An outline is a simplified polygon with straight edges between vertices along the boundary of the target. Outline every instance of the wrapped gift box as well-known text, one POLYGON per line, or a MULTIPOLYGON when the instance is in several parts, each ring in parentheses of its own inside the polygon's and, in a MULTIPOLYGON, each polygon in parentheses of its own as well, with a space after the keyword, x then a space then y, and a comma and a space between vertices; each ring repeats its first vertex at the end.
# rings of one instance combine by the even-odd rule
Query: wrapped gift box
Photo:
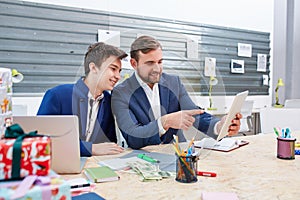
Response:
POLYGON ((71 200, 71 197, 70 184, 66 181, 61 178, 57 177, 45 177, 49 179, 49 182, 43 183, 38 178, 33 185, 29 186, 25 191, 17 192, 18 188, 22 183, 22 181, 8 182, 6 182, 0 183, 0 199, 6 200, 10 199, 27 200, 51 200, 71 200))
MULTIPOLYGON (((20 177, 24 177, 30 175, 34 175, 45 176, 49 174, 51 157, 51 148, 50 138, 45 136, 39 137, 32 137, 24 138, 22 144, 22 148, 20 170, 20 177)), ((13 145, 16 139, 5 139, 0 139, 0 179, 9 179, 11 178, 13 150, 13 145)))

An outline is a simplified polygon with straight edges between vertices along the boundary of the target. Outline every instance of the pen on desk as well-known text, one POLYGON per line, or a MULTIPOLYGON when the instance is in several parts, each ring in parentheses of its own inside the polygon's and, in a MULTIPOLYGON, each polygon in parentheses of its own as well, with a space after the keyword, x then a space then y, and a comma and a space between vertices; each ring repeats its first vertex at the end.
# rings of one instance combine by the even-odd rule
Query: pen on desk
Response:
POLYGON ((218 176, 217 175, 217 174, 213 172, 209 172, 197 171, 197 175, 200 176, 214 177, 218 176))
POLYGON ((138 154, 137 157, 147 161, 150 162, 155 163, 159 163, 159 161, 155 159, 145 155, 146 154, 138 154))
POLYGON ((77 188, 88 187, 92 185, 89 183, 84 184, 72 185, 71 184, 71 189, 77 188))

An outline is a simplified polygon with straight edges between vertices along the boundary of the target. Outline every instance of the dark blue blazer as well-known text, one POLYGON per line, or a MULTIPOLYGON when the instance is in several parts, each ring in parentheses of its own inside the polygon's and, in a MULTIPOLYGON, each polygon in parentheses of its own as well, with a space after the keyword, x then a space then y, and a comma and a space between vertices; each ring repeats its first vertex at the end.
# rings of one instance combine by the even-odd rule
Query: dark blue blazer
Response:
MULTIPOLYGON (((159 129, 149 102, 143 89, 138 82, 134 74, 122 83, 115 87, 112 93, 112 110, 116 118, 118 126, 121 131, 124 138, 127 142, 128 146, 134 149, 138 149, 150 145, 165 143, 169 143, 173 140, 173 135, 178 135, 180 141, 185 141, 185 140, 182 130, 174 129, 170 128, 161 138, 159 135, 159 129)), ((159 86, 161 109, 161 116, 182 110, 201 109, 194 104, 181 82, 178 76, 174 76, 163 73, 159 82, 159 86)), ((216 139, 214 132, 214 125, 220 120, 207 113, 195 116, 195 121, 193 125, 199 130, 216 139)))
POLYGON ((85 84, 82 79, 79 79, 76 84, 68 84, 60 85, 48 90, 45 94, 43 98, 42 102, 39 108, 37 115, 77 115, 79 120, 80 140, 80 148, 81 156, 92 156, 92 143, 113 142, 117 142, 114 119, 111 109, 111 97, 110 92, 104 91, 104 97, 101 101, 97 117, 97 120, 94 127, 93 133, 90 139, 90 142, 85 142, 86 125, 88 108, 88 95, 89 89, 85 84))

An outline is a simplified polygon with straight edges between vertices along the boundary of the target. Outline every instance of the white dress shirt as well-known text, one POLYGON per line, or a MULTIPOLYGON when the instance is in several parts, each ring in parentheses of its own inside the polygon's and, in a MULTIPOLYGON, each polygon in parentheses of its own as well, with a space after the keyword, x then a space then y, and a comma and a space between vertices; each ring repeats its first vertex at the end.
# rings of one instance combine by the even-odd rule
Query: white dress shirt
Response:
POLYGON ((89 141, 94 129, 95 123, 96 122, 98 113, 101 100, 104 96, 104 94, 103 93, 95 99, 94 98, 90 92, 88 94, 88 107, 86 129, 86 139, 87 143, 89 141))
POLYGON ((135 71, 135 75, 138 82, 143 89, 151 106, 154 116, 157 121, 159 129, 159 132, 160 136, 164 134, 166 131, 163 127, 161 120, 161 110, 160 99, 160 95, 159 90, 158 83, 155 83, 152 89, 144 82, 141 79, 135 71))

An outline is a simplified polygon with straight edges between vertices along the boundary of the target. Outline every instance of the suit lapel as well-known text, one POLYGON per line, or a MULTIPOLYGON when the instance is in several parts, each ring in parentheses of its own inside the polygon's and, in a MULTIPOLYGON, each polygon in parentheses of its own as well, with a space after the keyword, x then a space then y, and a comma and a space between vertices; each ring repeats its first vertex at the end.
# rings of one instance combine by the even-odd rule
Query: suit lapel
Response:
POLYGON ((140 103, 140 108, 142 109, 145 114, 146 112, 148 116, 149 113, 149 119, 150 121, 154 120, 154 116, 151 106, 145 93, 142 87, 141 87, 136 90, 136 91, 133 95, 136 100, 136 103, 137 101, 139 105, 140 103))
POLYGON ((86 126, 87 110, 87 106, 88 108, 87 104, 88 100, 85 98, 80 98, 79 104, 79 108, 80 112, 79 113, 80 115, 79 119, 80 117, 79 121, 80 119, 80 124, 82 125, 81 129, 81 133, 80 138, 83 140, 87 139, 86 138, 86 134, 85 136, 86 130, 86 126))
POLYGON ((165 80, 162 76, 161 79, 159 83, 160 102, 161 104, 161 116, 162 116, 168 113, 169 99, 169 92, 170 92, 168 88, 168 87, 165 86, 165 80))
POLYGON ((134 74, 133 74, 130 79, 129 81, 130 81, 131 88, 133 89, 132 91, 133 95, 132 95, 135 100, 141 109, 145 114, 145 116, 148 116, 150 121, 154 120, 154 116, 153 112, 151 108, 150 102, 149 102, 145 92, 144 91, 144 90, 140 85, 137 80, 134 74))
POLYGON ((75 114, 78 116, 79 120, 80 139, 85 140, 86 126, 87 113, 88 103, 87 92, 88 94, 88 89, 87 87, 81 79, 75 84, 73 92, 73 110, 74 110, 73 114, 75 114))
MULTIPOLYGON (((136 79, 135 75, 132 75, 129 80, 130 82, 131 88, 133 88, 133 96, 138 104, 140 105, 140 107, 146 115, 149 115, 149 120, 151 121, 155 119, 154 116, 151 106, 145 93, 143 89, 140 85, 136 79), (138 88, 135 87, 138 86, 138 88)), ((169 92, 170 92, 166 84, 167 83, 163 76, 162 76, 160 81, 159 84, 160 101, 161 107, 161 116, 162 116, 168 113, 169 99, 169 92)))

